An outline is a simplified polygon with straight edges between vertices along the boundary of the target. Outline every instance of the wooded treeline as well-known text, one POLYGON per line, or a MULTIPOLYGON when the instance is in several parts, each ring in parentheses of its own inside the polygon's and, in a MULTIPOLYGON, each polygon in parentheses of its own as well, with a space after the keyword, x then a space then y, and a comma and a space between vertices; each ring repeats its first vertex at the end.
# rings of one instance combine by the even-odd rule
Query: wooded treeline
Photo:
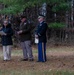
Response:
MULTIPOLYGON (((19 1, 21 0, 16 0, 16 2, 10 0, 9 5, 6 1, 5 3, 5 0, 2 0, 1 1, 1 5, 2 3, 2 2, 3 1, 4 5, 4 8, 1 8, 1 15, 4 15, 2 14, 6 15, 11 16, 11 20, 14 20, 13 17, 15 18, 16 13, 17 14, 20 16, 21 14, 25 14, 30 22, 32 23, 34 30, 37 24, 37 18, 39 14, 43 14, 46 18, 46 22, 48 23, 49 30, 48 28, 47 34, 48 40, 48 44, 59 45, 73 45, 74 43, 74 0, 43 0, 39 2, 39 0, 28 0, 30 1, 23 0, 19 1), (13 3, 15 4, 12 4, 11 4, 11 1, 13 3), (27 2, 26 3, 26 4, 23 3, 27 2), (10 7, 10 4, 12 5, 10 7), (19 6, 20 4, 20 8, 19 6), (22 6, 23 4, 23 8, 22 6), (19 2, 21 3, 18 3, 19 2)), ((12 25, 14 29, 15 28, 14 21, 12 21, 12 25)), ((33 37, 34 39, 34 36, 33 37)))

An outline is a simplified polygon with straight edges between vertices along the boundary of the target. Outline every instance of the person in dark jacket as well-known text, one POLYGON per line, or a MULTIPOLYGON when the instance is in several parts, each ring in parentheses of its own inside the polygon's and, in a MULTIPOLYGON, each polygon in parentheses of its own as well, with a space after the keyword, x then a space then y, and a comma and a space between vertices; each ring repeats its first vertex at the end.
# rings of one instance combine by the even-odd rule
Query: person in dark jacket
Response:
POLYGON ((35 38, 38 38, 39 39, 38 46, 38 62, 46 62, 47 58, 46 60, 46 45, 47 39, 46 35, 47 27, 48 27, 46 22, 45 21, 44 16, 43 15, 39 15, 38 19, 39 23, 37 27, 36 33, 35 34, 35 38))
POLYGON ((23 50, 23 59, 20 60, 24 61, 29 61, 27 60, 32 61, 33 61, 33 56, 31 42, 31 38, 32 40, 31 33, 31 27, 30 23, 28 23, 26 16, 22 15, 21 17, 21 21, 19 29, 20 30, 16 33, 19 35, 19 39, 21 44, 21 46, 23 50))
POLYGON ((3 26, 1 30, 2 31, 6 34, 1 35, 2 41, 3 51, 4 59, 5 61, 10 60, 11 60, 11 52, 13 43, 12 40, 13 31, 10 24, 9 25, 7 20, 5 20, 3 24, 3 26))

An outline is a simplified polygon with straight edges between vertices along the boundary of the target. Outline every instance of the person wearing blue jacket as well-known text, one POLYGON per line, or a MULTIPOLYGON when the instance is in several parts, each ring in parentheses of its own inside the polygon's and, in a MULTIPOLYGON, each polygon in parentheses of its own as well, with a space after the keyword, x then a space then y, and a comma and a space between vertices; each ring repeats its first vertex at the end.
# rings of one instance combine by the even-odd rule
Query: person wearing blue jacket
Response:
POLYGON ((38 62, 46 62, 47 61, 46 54, 46 44, 47 40, 46 33, 48 27, 46 21, 45 23, 45 19, 43 15, 39 15, 38 19, 39 23, 36 30, 35 37, 36 38, 40 39, 39 40, 38 45, 38 62))
POLYGON ((13 43, 12 40, 13 31, 11 27, 11 23, 10 25, 6 19, 3 23, 3 26, 1 30, 0 31, 2 31, 6 34, 1 35, 2 42, 3 50, 4 61, 11 60, 11 51, 13 43))

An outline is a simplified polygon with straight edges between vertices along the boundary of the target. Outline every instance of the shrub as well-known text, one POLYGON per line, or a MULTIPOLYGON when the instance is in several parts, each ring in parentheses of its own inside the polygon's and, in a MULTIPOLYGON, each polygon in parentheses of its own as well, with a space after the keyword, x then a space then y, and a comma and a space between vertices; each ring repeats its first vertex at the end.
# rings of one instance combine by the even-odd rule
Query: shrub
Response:
POLYGON ((64 28, 66 26, 64 25, 66 24, 62 23, 55 22, 53 23, 48 24, 48 27, 51 28, 64 28))

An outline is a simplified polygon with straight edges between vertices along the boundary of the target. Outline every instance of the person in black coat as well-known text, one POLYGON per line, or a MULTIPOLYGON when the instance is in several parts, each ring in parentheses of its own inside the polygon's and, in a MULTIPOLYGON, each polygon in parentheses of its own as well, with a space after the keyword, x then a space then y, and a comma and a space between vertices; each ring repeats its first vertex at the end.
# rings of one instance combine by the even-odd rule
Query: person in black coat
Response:
POLYGON ((37 27, 36 33, 35 34, 35 38, 38 38, 39 39, 38 46, 38 62, 45 62, 47 60, 46 57, 46 44, 47 40, 46 33, 48 27, 46 21, 45 23, 44 16, 43 15, 39 15, 38 19, 39 23, 37 27))
POLYGON ((6 61, 11 59, 11 47, 13 44, 12 39, 13 31, 11 27, 11 24, 8 24, 8 21, 6 19, 3 24, 3 26, 1 30, 2 31, 6 34, 1 35, 2 41, 3 50, 4 60, 6 61))

